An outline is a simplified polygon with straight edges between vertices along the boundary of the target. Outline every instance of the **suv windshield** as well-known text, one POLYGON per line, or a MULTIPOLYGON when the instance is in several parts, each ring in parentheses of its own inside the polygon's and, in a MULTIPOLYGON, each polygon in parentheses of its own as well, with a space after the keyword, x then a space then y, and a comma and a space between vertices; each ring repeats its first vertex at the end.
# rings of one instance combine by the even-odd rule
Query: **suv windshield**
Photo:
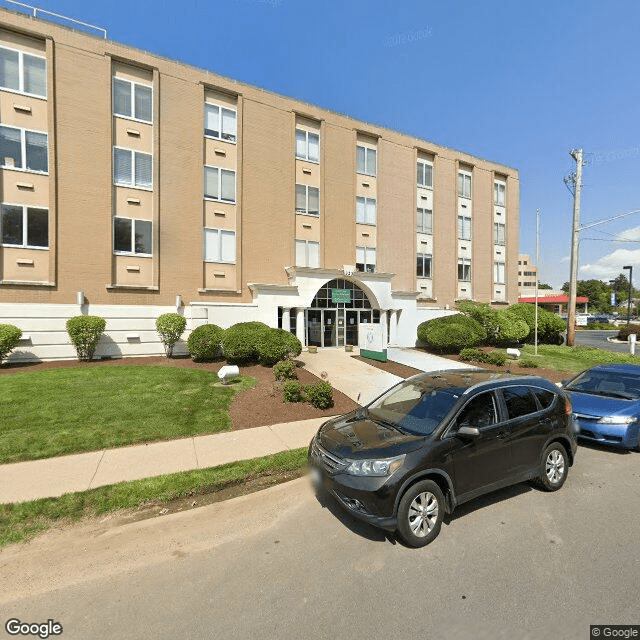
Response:
POLYGON ((565 386, 566 390, 612 397, 637 400, 640 396, 640 377, 602 370, 592 369, 581 374, 565 386))
POLYGON ((456 403, 462 390, 456 388, 444 387, 434 384, 407 381, 391 389, 367 407, 370 417, 393 425, 417 435, 427 435, 433 432, 456 403))

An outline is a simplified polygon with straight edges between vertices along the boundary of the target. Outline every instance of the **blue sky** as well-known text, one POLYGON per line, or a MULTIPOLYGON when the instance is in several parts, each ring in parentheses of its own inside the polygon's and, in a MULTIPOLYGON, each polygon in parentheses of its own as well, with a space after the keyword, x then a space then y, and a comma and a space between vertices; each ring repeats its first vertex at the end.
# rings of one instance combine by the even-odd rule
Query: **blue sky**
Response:
MULTIPOLYGON (((573 198, 562 181, 576 167, 568 152, 582 145, 589 163, 584 169, 581 218, 584 224, 640 208, 640 3, 635 0, 543 0, 524 2, 517 0, 341 0, 185 0, 181 3, 146 0, 91 2, 84 0, 35 0, 38 6, 107 28, 109 38, 179 60, 246 82, 518 168, 521 182, 520 250, 535 257, 535 210, 541 208, 540 279, 558 287, 568 279, 573 198)), ((579 278, 610 280, 628 263, 640 267, 640 213, 582 232, 579 278)))

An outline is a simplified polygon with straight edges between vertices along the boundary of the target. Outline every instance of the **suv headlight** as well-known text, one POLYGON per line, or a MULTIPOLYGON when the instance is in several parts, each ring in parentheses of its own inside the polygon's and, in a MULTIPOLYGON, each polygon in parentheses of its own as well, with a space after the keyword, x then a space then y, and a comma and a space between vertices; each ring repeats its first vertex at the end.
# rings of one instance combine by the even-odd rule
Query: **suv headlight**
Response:
POLYGON ((387 459, 377 459, 349 460, 349 464, 344 472, 356 476, 386 476, 390 475, 402 465, 405 458, 405 454, 399 456, 387 459))
POLYGON ((605 416, 596 421, 600 424, 628 424, 632 423, 636 421, 636 417, 632 416, 605 416))

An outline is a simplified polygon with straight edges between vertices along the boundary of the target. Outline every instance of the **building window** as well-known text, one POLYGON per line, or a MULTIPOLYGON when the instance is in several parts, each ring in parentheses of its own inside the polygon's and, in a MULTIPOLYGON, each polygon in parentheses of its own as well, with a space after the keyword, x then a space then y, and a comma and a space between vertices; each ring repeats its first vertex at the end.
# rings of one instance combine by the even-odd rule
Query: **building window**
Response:
POLYGON ((458 175, 458 195, 461 197, 471 199, 471 175, 467 173, 459 172, 458 175))
POLYGON ((318 188, 305 185, 296 184, 296 213, 310 215, 319 216, 320 209, 319 204, 319 190, 318 188))
POLYGON ((419 160, 417 163, 417 186, 432 189, 433 187, 433 168, 432 164, 419 160))
POLYGON ((376 249, 373 247, 360 247, 356 246, 356 270, 363 272, 375 272, 376 260, 376 249))
POLYGON ((458 238, 462 240, 467 240, 467 241, 471 239, 471 218, 464 216, 458 216, 458 238))
POLYGON ((205 103, 204 122, 204 136, 210 137, 230 142, 235 143, 237 138, 237 115, 235 110, 218 106, 214 104, 205 103))
POLYGON ((297 158, 313 162, 319 162, 319 135, 302 129, 296 129, 296 156, 297 158))
POLYGON ((43 173, 48 173, 48 134, 23 129, 5 126, 0 126, 0 167, 11 168, 43 173))
POLYGON ((357 145, 356 152, 357 150, 357 173, 363 174, 371 176, 376 176, 376 149, 357 145))
POLYGON ((431 234, 433 231, 433 221, 432 210, 423 208, 417 208, 417 231, 421 233, 426 233, 431 234))
POLYGON ((236 236, 235 231, 208 228, 204 228, 204 260, 207 262, 212 262, 235 263, 236 257, 236 236))
POLYGON ((114 217, 113 244, 115 253, 121 254, 152 255, 152 222, 148 220, 133 219, 118 217, 114 217))
POLYGON ((313 241, 297 240, 296 238, 295 243, 296 257, 295 255, 296 266, 316 268, 319 268, 320 264, 319 251, 319 242, 313 241))
POLYGON ((44 209, 19 205, 2 205, 0 223, 1 241, 3 245, 31 248, 48 248, 48 210, 44 209))
POLYGON ((505 206, 505 201, 506 183, 496 182, 494 184, 494 201, 496 205, 501 206, 505 206))
POLYGON ((432 276, 432 254, 427 254, 417 253, 417 268, 416 273, 418 277, 431 278, 432 276))
POLYGON ((501 223, 494 223, 494 240, 495 244, 500 245, 506 245, 506 225, 501 223))
POLYGON ((125 186, 148 189, 152 189, 152 155, 133 150, 114 147, 114 184, 121 186, 125 186))
POLYGON ((376 225, 376 200, 374 199, 363 197, 356 197, 356 223, 365 224, 376 225))
POLYGON ((458 280, 460 281, 471 282, 471 260, 463 258, 458 258, 458 280))
POLYGON ((505 262, 494 262, 494 282, 498 284, 505 284, 505 262))
POLYGON ((235 202, 236 173, 232 170, 223 169, 215 167, 204 166, 204 197, 225 202, 235 202))
POLYGON ((152 87, 134 82, 117 78, 113 78, 113 115, 120 116, 146 122, 152 122, 152 110, 153 94, 152 87))
POLYGON ((46 97, 47 84, 46 73, 46 58, 29 54, 16 50, 0 47, 0 89, 4 89, 17 92, 40 97, 46 97))

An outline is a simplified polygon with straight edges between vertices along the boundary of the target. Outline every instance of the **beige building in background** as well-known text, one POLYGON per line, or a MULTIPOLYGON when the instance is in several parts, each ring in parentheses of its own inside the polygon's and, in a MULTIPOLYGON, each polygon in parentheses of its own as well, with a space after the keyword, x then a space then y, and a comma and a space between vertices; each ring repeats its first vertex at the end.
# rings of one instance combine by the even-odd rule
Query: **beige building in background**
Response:
POLYGON ((451 311, 462 298, 503 305, 518 302, 519 179, 517 170, 245 84, 206 71, 20 13, 0 10, 0 174, 1 180, 0 321, 18 325, 25 336, 13 358, 74 358, 64 327, 67 318, 84 313, 106 317, 107 329, 97 356, 144 355, 162 352, 153 324, 158 314, 173 310, 186 315, 189 330, 207 322, 224 326, 255 319, 296 332, 304 345, 333 346, 358 343, 358 323, 382 322, 390 345, 414 345, 418 323, 451 311))
POLYGON ((519 297, 532 297, 535 293, 536 282, 538 282, 538 271, 537 266, 533 265, 531 262, 530 256, 525 254, 518 254, 518 283, 519 297))

